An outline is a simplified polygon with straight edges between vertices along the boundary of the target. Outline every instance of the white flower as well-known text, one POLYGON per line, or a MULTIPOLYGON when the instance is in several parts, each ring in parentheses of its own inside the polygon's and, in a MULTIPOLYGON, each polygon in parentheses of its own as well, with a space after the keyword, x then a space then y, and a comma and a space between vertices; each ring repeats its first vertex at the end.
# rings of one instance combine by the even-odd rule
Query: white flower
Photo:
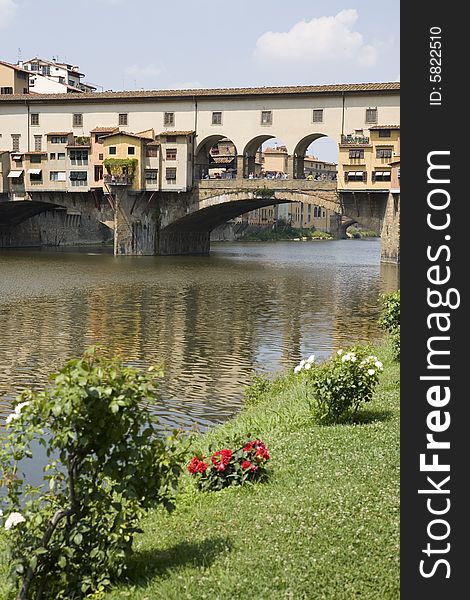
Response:
POLYGON ((350 357, 351 362, 356 362, 357 358, 354 354, 351 354, 350 357))
POLYGON ((343 349, 339 349, 338 351, 337 349, 337 355, 341 356, 343 353, 343 349))
POLYGON ((4 516, 3 515, 3 512, 0 508, 0 517, 4 516))
POLYGON ((377 368, 381 370, 383 369, 383 364, 382 362, 377 360, 375 363, 374 363, 377 368))
POLYGON ((297 365, 294 369, 294 373, 299 373, 301 371, 302 367, 299 365, 297 365))
POLYGON ((375 374, 375 370, 373 369, 368 369, 368 375, 372 376, 373 375, 375 374))
POLYGON ((21 412, 24 407, 30 404, 29 400, 25 402, 19 403, 15 408, 15 413, 19 416, 21 412))
POLYGON ((311 367, 312 366, 310 362, 308 362, 304 365, 304 369, 307 370, 309 370, 311 367))
POLYGON ((306 362, 304 359, 300 361, 299 365, 302 369, 306 363, 306 362))
POLYGON ((350 358, 349 354, 344 354, 346 355, 342 356, 342 359, 341 359, 343 363, 350 360, 350 358))
POLYGON ((369 355, 368 358, 369 359, 372 361, 377 361, 378 359, 377 357, 373 355, 369 355))
POLYGON ((5 420, 6 425, 8 425, 14 420, 18 419, 20 415, 15 412, 8 415, 5 420))
POLYGON ((4 526, 6 530, 10 530, 10 529, 18 524, 26 521, 26 520, 20 513, 16 512, 11 512, 6 521, 4 526))
POLYGON ((314 356, 313 354, 309 356, 307 360, 307 363, 313 363, 315 360, 315 354, 314 356))

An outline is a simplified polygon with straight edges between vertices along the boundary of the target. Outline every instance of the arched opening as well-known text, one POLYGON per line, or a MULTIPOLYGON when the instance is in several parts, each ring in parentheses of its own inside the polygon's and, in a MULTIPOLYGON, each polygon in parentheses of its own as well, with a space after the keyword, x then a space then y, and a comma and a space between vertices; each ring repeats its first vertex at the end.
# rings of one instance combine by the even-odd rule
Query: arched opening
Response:
POLYGON ((323 134, 314 133, 306 136, 299 141, 294 150, 293 160, 294 164, 294 178, 299 179, 307 179, 335 181, 339 157, 339 148, 337 142, 331 138, 323 134))
POLYGON ((228 138, 222 135, 213 135, 204 139, 196 148, 194 179, 213 179, 234 178, 237 174, 237 150, 233 142, 228 138))
POLYGON ((278 141, 273 135, 261 135, 255 137, 246 144, 243 154, 243 178, 261 178, 264 172, 263 155, 264 148, 271 142, 278 141))

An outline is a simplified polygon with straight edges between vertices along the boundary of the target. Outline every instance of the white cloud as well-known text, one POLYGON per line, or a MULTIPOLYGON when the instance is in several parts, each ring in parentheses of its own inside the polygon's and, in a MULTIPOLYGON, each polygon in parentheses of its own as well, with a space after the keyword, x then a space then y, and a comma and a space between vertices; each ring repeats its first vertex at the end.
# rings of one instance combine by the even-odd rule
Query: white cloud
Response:
POLYGON ((366 44, 361 33, 354 31, 354 26, 358 18, 358 12, 354 9, 341 10, 336 16, 323 16, 307 21, 303 20, 297 23, 288 32, 266 32, 258 38, 254 53, 255 57, 263 61, 271 62, 276 61, 307 61, 311 64, 312 59, 316 58, 325 61, 353 61, 360 66, 369 67, 376 64, 378 57, 378 45, 366 44))
POLYGON ((14 15, 18 7, 15 0, 0 0, 0 28, 7 25, 8 23, 14 15))

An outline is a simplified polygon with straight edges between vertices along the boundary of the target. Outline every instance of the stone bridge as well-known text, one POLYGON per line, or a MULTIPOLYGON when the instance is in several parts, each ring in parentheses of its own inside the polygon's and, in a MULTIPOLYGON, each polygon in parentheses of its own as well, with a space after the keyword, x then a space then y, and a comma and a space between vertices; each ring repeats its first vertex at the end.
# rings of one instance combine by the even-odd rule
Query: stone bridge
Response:
MULTIPOLYGON (((398 225, 398 215, 396 222, 393 213, 387 216, 390 200, 388 193, 359 192, 355 194, 343 194, 337 191, 336 182, 322 181, 262 179, 202 180, 189 192, 174 193, 168 192, 151 194, 147 192, 136 195, 130 195, 125 188, 116 186, 113 190, 115 205, 115 254, 207 254, 210 249, 210 232, 224 223, 247 212, 268 206, 292 202, 301 202, 322 207, 338 215, 337 236, 344 237, 346 227, 356 222, 385 236, 398 225)), ((392 250, 384 239, 382 259, 387 260, 388 253, 397 254, 398 248, 392 250)))
POLYGON ((328 181, 250 179, 202 180, 191 190, 186 192, 132 192, 125 186, 112 186, 108 195, 96 192, 80 193, 33 193, 30 200, 0 202, 0 247, 98 243, 112 239, 114 229, 114 254, 139 255, 207 254, 210 250, 210 234, 212 230, 234 218, 252 210, 274 205, 292 202, 301 202, 322 207, 336 214, 336 237, 344 237, 346 226, 356 222, 379 233, 382 239, 382 260, 399 261, 399 209, 392 196, 386 193, 362 192, 343 194, 337 191, 336 183, 328 181))

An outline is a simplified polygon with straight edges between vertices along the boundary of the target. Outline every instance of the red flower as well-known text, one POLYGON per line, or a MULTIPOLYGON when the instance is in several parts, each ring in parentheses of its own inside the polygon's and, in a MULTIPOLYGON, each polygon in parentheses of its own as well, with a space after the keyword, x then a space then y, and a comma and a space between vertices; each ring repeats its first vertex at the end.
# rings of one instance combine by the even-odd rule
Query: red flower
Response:
MULTIPOLYGON (((190 474, 202 473, 207 469, 208 465, 208 464, 202 461, 198 456, 194 456, 190 462, 188 466, 188 470, 190 474)), ((205 457, 200 457, 203 458, 205 457)))
POLYGON ((243 449, 246 452, 248 452, 252 450, 255 445, 256 442, 254 441, 250 441, 252 442, 248 442, 243 449))
POLYGON ((264 445, 264 443, 262 446, 258 446, 256 453, 256 457, 262 460, 268 460, 270 457, 268 451, 264 445))
POLYGON ((243 461, 241 465, 243 469, 248 469, 251 465, 252 463, 250 461, 246 460, 244 461, 243 461))
POLYGON ((224 449, 216 452, 211 456, 211 461, 212 463, 218 471, 224 471, 226 467, 230 461, 232 457, 232 450, 228 449, 224 449))

